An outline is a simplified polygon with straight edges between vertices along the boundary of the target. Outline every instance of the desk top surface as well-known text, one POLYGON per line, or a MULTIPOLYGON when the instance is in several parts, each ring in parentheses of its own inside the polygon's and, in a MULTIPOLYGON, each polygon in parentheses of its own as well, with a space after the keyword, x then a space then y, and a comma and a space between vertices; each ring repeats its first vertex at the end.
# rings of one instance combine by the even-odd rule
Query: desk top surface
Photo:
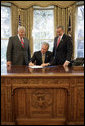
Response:
POLYGON ((84 67, 82 66, 66 67, 65 68, 62 66, 50 66, 42 68, 31 68, 27 66, 11 66, 11 68, 9 67, 8 69, 6 66, 3 68, 1 68, 1 76, 4 76, 2 77, 7 76, 21 76, 19 77, 24 76, 31 76, 29 77, 38 76, 38 77, 41 76, 84 76, 84 67))

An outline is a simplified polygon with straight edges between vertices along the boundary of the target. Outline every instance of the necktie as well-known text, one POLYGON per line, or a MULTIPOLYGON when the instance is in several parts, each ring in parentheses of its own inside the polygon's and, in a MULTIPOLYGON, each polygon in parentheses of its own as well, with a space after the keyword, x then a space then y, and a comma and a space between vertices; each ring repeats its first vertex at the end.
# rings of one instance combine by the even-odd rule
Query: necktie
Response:
POLYGON ((24 43, 22 38, 21 40, 21 44, 24 49, 24 43))
POLYGON ((45 59, 45 54, 42 54, 42 63, 44 63, 45 59))
POLYGON ((57 44, 57 48, 60 42, 61 37, 59 36, 57 44))

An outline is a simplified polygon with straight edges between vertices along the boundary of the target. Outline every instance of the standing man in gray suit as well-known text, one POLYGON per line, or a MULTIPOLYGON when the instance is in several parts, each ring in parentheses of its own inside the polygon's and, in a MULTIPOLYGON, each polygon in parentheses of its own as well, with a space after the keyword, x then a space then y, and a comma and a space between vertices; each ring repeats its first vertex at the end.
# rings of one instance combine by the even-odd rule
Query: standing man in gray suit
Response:
POLYGON ((31 57, 30 52, 29 41, 25 36, 24 38, 25 34, 25 27, 21 26, 19 26, 18 29, 18 35, 10 37, 9 40, 7 48, 7 56, 6 54, 7 58, 7 66, 16 65, 28 65, 31 57))

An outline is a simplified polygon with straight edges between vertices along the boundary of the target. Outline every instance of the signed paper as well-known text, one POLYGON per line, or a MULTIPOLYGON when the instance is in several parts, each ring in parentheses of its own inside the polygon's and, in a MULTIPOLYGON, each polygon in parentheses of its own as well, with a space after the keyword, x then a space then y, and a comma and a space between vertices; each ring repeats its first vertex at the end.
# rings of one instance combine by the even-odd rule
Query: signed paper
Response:
POLYGON ((33 66, 28 66, 31 68, 43 68, 43 66, 35 65, 33 66))

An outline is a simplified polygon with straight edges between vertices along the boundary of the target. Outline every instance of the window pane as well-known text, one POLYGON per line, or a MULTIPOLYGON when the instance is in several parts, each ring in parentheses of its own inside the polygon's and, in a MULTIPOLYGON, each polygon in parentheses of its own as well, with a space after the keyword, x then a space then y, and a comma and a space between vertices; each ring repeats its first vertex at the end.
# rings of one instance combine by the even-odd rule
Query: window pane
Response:
POLYGON ((6 65, 6 52, 7 50, 8 40, 1 40, 1 64, 2 66, 6 65))
POLYGON ((50 46, 49 50, 52 51, 53 46, 54 32, 54 14, 53 10, 34 10, 34 15, 33 20, 34 18, 33 22, 34 20, 33 25, 33 41, 34 45, 33 43, 34 47, 34 51, 37 51, 41 49, 41 43, 44 42, 48 42, 50 46))
POLYGON ((77 54, 76 52, 76 57, 84 57, 84 6, 79 6, 78 8, 77 17, 77 21, 76 25, 77 23, 76 36, 76 46, 77 44, 76 48, 77 54))
POLYGON ((53 49, 53 41, 55 40, 46 40, 42 39, 44 40, 36 39, 35 39, 34 43, 35 41, 34 50, 35 51, 41 50, 41 45, 44 41, 45 42, 49 43, 49 50, 52 51, 53 49))
POLYGON ((77 50, 78 49, 83 49, 84 51, 84 40, 78 40, 77 50))
POLYGON ((1 69, 3 69, 6 64, 6 54, 8 42, 8 39, 11 35, 11 12, 10 7, 2 6, 1 7, 1 69))
POLYGON ((78 57, 84 57, 84 53, 80 50, 79 49, 77 53, 78 57))
POLYGON ((11 18, 10 20, 11 16, 10 18, 11 13, 10 15, 11 11, 10 13, 10 8, 8 7, 1 6, 1 38, 8 38, 11 34, 11 26, 10 28, 11 22, 11 18))

